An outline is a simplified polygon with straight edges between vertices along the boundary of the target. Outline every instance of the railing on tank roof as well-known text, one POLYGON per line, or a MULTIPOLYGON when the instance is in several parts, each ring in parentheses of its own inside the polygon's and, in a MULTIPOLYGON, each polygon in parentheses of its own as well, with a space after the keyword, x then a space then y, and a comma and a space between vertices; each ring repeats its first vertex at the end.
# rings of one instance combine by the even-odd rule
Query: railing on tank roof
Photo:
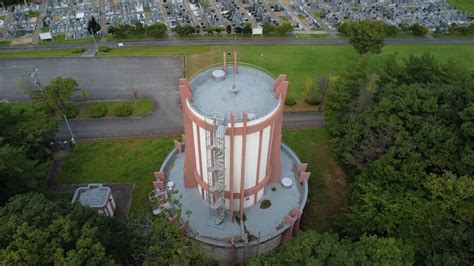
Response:
MULTIPOLYGON (((263 117, 267 115, 277 108, 279 105, 281 101, 281 95, 278 99, 278 103, 277 106, 273 106, 266 109, 258 113, 247 113, 247 115, 251 114, 255 115, 255 118, 250 120, 249 118, 248 121, 250 121, 258 119, 263 117)), ((213 113, 216 113, 214 112, 208 112, 203 110, 191 101, 188 101, 190 105, 193 109, 195 111, 202 116, 208 119, 210 119, 213 113)), ((234 121, 237 122, 242 122, 243 118, 242 114, 234 113, 234 121)), ((228 116, 228 114, 224 114, 227 121, 228 122, 230 118, 226 116, 228 116)))
MULTIPOLYGON (((277 78, 272 73, 265 69, 261 67, 248 63, 242 62, 238 62, 238 67, 241 66, 260 71, 267 75, 275 80, 277 78)), ((195 73, 189 80, 192 87, 192 81, 196 78, 204 74, 209 70, 215 68, 221 67, 224 65, 221 63, 217 63, 208 66, 195 73)), ((211 112, 207 112, 198 107, 193 101, 189 101, 189 103, 194 109, 198 113, 203 116, 207 118, 213 113, 211 112)), ((256 119, 263 117, 273 111, 277 107, 273 106, 258 113, 252 113, 256 119)), ((234 113, 234 122, 242 122, 243 120, 242 114, 238 114, 234 113)), ((233 63, 227 63, 227 65, 233 67, 233 63)), ((281 98, 280 96, 279 98, 277 106, 280 104, 281 98)))
MULTIPOLYGON (((276 79, 276 76, 272 73, 266 69, 256 65, 244 62, 238 62, 238 66, 242 66, 261 71, 262 72, 263 72, 269 76, 274 79, 276 79)), ((218 67, 223 66, 223 63, 217 63, 208 66, 200 70, 193 74, 189 80, 190 82, 195 78, 200 75, 213 68, 217 68, 218 67)), ((227 63, 228 66, 232 66, 233 68, 233 63, 227 63)))

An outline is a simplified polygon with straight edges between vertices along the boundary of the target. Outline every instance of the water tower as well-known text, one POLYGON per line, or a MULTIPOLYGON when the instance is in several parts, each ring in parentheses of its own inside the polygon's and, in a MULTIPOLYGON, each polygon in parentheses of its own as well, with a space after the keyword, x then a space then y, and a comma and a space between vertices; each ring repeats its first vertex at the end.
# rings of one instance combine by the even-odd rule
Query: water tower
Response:
POLYGON ((238 62, 235 52, 231 63, 227 62, 228 54, 223 53, 223 64, 209 66, 193 76, 190 80, 180 79, 179 84, 184 126, 183 143, 175 142, 176 147, 168 156, 159 171, 155 173, 155 190, 163 190, 167 182, 169 190, 179 191, 170 195, 181 200, 183 212, 191 211, 188 231, 198 240, 206 244, 214 258, 223 262, 242 262, 244 258, 272 249, 297 234, 302 213, 307 197, 307 181, 310 175, 306 170, 307 164, 301 163, 296 155, 287 147, 281 143, 281 133, 284 103, 288 87, 287 75, 281 75, 276 78, 269 72, 256 66, 238 62))

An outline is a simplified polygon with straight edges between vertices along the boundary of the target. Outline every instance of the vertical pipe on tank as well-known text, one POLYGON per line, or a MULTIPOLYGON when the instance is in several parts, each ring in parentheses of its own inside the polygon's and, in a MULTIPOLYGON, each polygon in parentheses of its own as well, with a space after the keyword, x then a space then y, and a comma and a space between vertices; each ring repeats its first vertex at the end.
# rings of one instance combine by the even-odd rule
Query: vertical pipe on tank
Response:
MULTIPOLYGON (((258 155, 257 159, 256 176, 256 180, 255 185, 257 186, 259 182, 260 168, 261 155, 262 145, 262 140, 263 130, 260 130, 259 133, 258 155)), ((258 193, 258 191, 257 191, 254 197, 254 204, 256 204, 258 193)))
POLYGON ((239 215, 241 223, 243 223, 243 217, 244 211, 243 213, 244 205, 244 197, 245 177, 245 169, 246 163, 245 159, 246 147, 247 127, 247 114, 245 111, 242 116, 243 120, 242 147, 241 171, 240 190, 240 198, 239 215))
POLYGON ((234 135, 235 131, 234 130, 234 114, 232 111, 230 114, 230 122, 231 126, 230 131, 230 179, 230 194, 229 203, 230 217, 232 224, 234 221, 233 214, 234 210, 233 206, 234 196, 233 198, 234 192, 233 184, 234 182, 234 135))

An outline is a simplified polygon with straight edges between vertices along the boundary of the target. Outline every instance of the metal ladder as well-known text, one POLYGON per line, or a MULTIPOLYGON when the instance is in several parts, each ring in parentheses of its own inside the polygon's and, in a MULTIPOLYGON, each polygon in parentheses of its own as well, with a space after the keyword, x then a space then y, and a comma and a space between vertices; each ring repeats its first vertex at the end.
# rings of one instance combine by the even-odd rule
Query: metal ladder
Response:
POLYGON ((208 200, 210 209, 215 213, 215 224, 219 225, 224 221, 225 215, 225 142, 226 120, 224 116, 215 112, 210 119, 211 130, 206 130, 206 139, 207 165, 208 173, 209 195, 208 200))

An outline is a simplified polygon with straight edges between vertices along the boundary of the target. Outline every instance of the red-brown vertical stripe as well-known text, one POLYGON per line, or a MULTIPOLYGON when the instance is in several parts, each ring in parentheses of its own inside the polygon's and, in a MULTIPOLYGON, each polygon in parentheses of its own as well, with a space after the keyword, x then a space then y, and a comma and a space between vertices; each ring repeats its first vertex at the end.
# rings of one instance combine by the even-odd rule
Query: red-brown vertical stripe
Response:
POLYGON ((241 169, 241 173, 240 194, 240 205, 239 207, 240 211, 239 210, 240 217, 240 221, 243 221, 244 197, 245 177, 245 165, 246 167, 245 159, 246 147, 247 127, 247 114, 245 111, 243 114, 243 132, 242 139, 243 137, 242 144, 242 152, 241 169))
MULTIPOLYGON (((262 140, 263 130, 260 130, 259 133, 259 141, 258 154, 257 163, 256 176, 256 180, 255 184, 257 185, 259 181, 260 164, 261 158, 262 140)), ((257 199, 258 192, 257 192, 254 197, 254 204, 256 203, 257 199)))
POLYGON ((234 221, 233 216, 234 209, 233 206, 233 200, 234 202, 233 196, 232 196, 234 192, 233 188, 234 178, 234 114, 230 112, 230 121, 231 125, 230 134, 230 176, 229 181, 230 179, 230 195, 231 195, 229 199, 230 218, 233 224, 234 221))
MULTIPOLYGON (((200 127, 196 126, 198 145, 199 162, 200 166, 200 175, 203 181, 203 171, 202 160, 202 156, 201 154, 202 150, 200 140, 200 127)), ((203 200, 204 198, 204 192, 202 188, 201 189, 201 196, 203 200)), ((194 130, 194 125, 193 128, 194 130)))

